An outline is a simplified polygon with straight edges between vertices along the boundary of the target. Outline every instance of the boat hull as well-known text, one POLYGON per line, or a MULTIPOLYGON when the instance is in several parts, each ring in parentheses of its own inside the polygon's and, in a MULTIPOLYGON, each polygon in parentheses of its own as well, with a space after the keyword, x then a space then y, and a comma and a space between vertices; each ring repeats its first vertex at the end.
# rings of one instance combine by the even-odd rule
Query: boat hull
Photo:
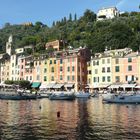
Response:
POLYGON ((111 103, 115 103, 128 104, 126 103, 131 104, 140 104, 140 95, 119 95, 115 96, 117 95, 112 95, 112 96, 104 98, 103 97, 103 102, 111 103))
POLYGON ((21 95, 23 96, 19 95, 0 95, 0 99, 3 100, 28 100, 37 99, 38 97, 39 96, 33 95, 21 95))

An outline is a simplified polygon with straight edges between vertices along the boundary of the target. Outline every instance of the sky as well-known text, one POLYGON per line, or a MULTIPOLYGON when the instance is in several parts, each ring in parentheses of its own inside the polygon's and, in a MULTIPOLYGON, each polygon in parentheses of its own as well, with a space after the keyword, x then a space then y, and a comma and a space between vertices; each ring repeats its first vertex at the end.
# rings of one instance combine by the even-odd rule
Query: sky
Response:
POLYGON ((133 11, 139 11, 140 0, 0 0, 0 27, 4 26, 4 24, 8 22, 12 24, 19 24, 27 22, 31 22, 36 23, 34 22, 40 21, 45 24, 49 26, 51 26, 53 22, 53 21, 57 21, 62 19, 64 16, 69 17, 70 12, 73 16, 76 12, 78 18, 79 17, 82 16, 86 9, 89 9, 94 12, 97 13, 98 10, 104 7, 117 6, 118 10, 123 12, 126 11, 130 12, 133 11))

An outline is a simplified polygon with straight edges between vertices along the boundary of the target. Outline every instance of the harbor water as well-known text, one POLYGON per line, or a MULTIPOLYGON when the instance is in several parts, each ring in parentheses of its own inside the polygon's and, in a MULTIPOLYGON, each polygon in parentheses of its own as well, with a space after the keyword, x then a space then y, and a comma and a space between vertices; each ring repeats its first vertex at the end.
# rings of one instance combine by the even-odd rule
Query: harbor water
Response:
POLYGON ((103 104, 101 99, 96 98, 92 98, 88 100, 61 101, 51 101, 48 99, 28 100, 24 101, 20 101, 0 100, 0 140, 114 140, 119 139, 123 140, 132 139, 132 140, 136 139, 140 139, 140 105, 136 104, 132 105, 133 104, 103 104))

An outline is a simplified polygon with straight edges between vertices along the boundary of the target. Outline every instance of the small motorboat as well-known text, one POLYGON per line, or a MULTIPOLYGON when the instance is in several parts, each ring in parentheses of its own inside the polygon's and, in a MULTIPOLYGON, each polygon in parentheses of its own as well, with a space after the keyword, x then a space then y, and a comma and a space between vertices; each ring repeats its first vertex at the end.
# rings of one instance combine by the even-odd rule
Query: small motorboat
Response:
POLYGON ((134 103, 135 104, 140 103, 140 94, 121 94, 119 95, 117 94, 108 93, 101 96, 103 96, 103 102, 112 103, 134 103))
POLYGON ((85 92, 81 91, 76 93, 75 94, 76 98, 90 98, 91 94, 89 92, 85 92))
POLYGON ((64 92, 60 91, 62 92, 56 92, 52 93, 49 97, 50 100, 74 100, 75 98, 74 94, 71 92, 64 92))

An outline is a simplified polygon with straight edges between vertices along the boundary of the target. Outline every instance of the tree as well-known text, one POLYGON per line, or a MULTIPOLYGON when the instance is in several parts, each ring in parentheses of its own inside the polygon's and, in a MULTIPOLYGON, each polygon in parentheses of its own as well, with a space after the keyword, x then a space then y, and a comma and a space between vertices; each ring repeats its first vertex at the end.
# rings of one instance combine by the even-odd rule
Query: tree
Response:
POLYGON ((74 17, 74 21, 77 21, 77 14, 75 13, 74 17))
POLYGON ((72 21, 72 14, 70 12, 69 17, 69 21, 72 21))

